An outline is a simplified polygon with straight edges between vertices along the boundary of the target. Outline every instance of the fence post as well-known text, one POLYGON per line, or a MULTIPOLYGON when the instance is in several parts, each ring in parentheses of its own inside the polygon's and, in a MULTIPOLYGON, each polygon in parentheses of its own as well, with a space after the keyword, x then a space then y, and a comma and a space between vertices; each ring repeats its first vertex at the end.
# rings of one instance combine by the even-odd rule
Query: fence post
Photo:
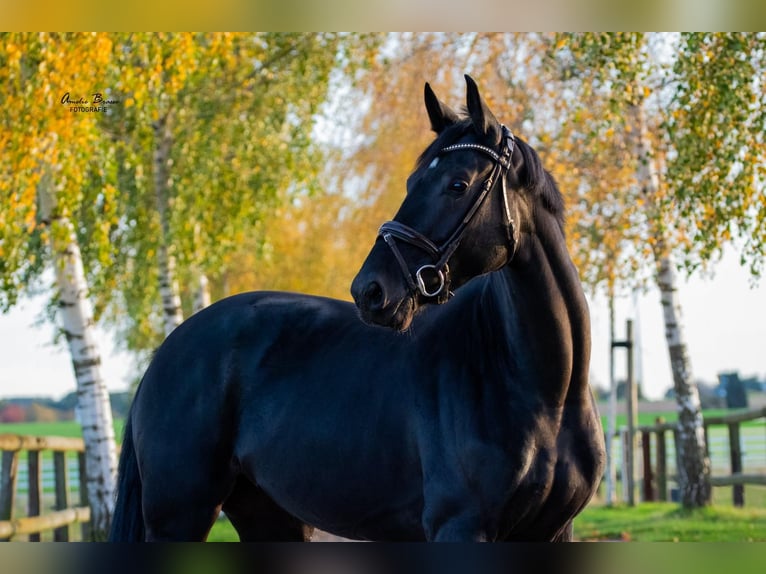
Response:
POLYGON ((629 504, 630 501, 629 496, 628 477, 629 457, 628 451, 629 449, 628 445, 629 441, 629 430, 625 427, 621 427, 619 431, 621 450, 621 468, 622 498, 624 503, 629 504))
MULTIPOLYGON (((57 451, 53 453, 54 459, 55 493, 55 504, 57 510, 65 510, 68 506, 68 480, 66 464, 66 453, 63 451, 57 451)), ((65 525, 54 530, 54 541, 68 541, 69 537, 69 526, 65 525)))
POLYGON ((615 348, 625 347, 627 351, 627 372, 625 389, 627 401, 626 407, 628 440, 623 439, 622 445, 623 449, 623 458, 622 477, 624 500, 630 506, 635 506, 635 465, 636 435, 638 415, 638 400, 637 389, 633 375, 633 347, 632 320, 628 319, 626 323, 626 338, 622 341, 615 341, 612 332, 611 337, 610 352, 613 357, 615 348))
MULTIPOLYGON (((34 451, 30 450, 27 454, 28 458, 28 517, 35 517, 40 515, 41 507, 41 489, 40 491, 41 476, 40 451, 34 451)), ((29 536, 29 542, 39 542, 41 539, 40 533, 31 533, 29 536)))
POLYGON ((627 484, 628 492, 628 504, 635 507, 636 456, 637 438, 636 434, 638 419, 638 401, 637 386, 633 374, 633 349, 632 320, 628 319, 626 322, 626 335, 625 346, 627 350, 627 363, 626 368, 627 372, 626 381, 626 396, 627 400, 626 409, 628 433, 628 456, 627 481, 623 484, 627 484))
MULTIPOLYGON (((731 474, 738 474, 742 472, 742 455, 740 447, 740 435, 739 422, 728 423, 730 452, 731 474)), ((732 488, 733 505, 740 507, 744 506, 744 484, 735 484, 732 488)))
POLYGON ((653 476, 651 460, 651 433, 647 430, 642 430, 641 434, 643 463, 643 501, 655 501, 653 483, 653 476))
POLYGON ((675 490, 679 498, 674 499, 671 491, 671 500, 674 502, 680 502, 682 496, 680 492, 680 487, 678 479, 678 470, 682 465, 680 460, 679 437, 679 431, 677 426, 673 430, 673 436, 675 456, 676 480, 676 488, 675 490))
MULTIPOLYGON (((11 520, 13 515, 13 507, 16 490, 18 455, 18 451, 2 451, 2 464, 0 472, 0 521, 4 521, 11 520)), ((6 541, 9 539, 0 539, 6 541)))
MULTIPOLYGON (((665 431, 661 429, 656 432, 656 476, 658 501, 667 501, 667 477, 666 454, 665 431)), ((656 419, 657 425, 662 425, 665 421, 661 416, 656 419)))
MULTIPOLYGON (((86 460, 84 452, 78 452, 78 459, 79 486, 80 498, 80 506, 85 507, 89 507, 89 501, 87 487, 86 460)), ((82 541, 91 541, 92 537, 91 521, 82 522, 81 529, 82 541)))

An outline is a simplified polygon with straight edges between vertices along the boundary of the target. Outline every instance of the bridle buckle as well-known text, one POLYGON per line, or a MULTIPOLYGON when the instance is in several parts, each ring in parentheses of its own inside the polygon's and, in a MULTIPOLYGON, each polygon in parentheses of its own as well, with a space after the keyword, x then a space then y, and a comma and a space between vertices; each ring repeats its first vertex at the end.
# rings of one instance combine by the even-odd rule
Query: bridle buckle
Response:
POLYGON ((418 288, 422 295, 426 297, 435 297, 443 291, 445 287, 446 280, 444 272, 435 265, 427 264, 422 266, 416 271, 415 276, 418 288), (436 289, 432 291, 429 290, 422 275, 424 271, 433 271, 439 283, 436 289))

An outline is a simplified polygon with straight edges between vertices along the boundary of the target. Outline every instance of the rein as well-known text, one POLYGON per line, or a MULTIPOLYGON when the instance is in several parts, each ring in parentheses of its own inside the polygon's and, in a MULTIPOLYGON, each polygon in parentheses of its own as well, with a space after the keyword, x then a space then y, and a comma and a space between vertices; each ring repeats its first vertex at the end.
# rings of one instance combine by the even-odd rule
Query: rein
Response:
POLYGON ((480 193, 454 231, 442 245, 438 246, 426 236, 411 227, 396 221, 385 222, 380 228, 378 232, 392 251, 412 292, 419 291, 424 297, 437 298, 437 303, 444 303, 451 297, 448 262, 459 245, 468 226, 489 194, 499 178, 502 184, 503 198, 509 244, 515 249, 514 224, 508 201, 505 176, 510 168, 515 139, 512 133, 504 124, 502 130, 502 140, 500 153, 488 147, 473 143, 460 143, 447 146, 440 150, 436 156, 449 152, 469 149, 478 151, 492 158, 495 162, 492 170, 482 186, 480 193), (397 245, 397 240, 410 244, 426 252, 436 263, 419 267, 413 277, 406 262, 397 245), (429 289, 427 282, 436 284, 435 288, 429 289))

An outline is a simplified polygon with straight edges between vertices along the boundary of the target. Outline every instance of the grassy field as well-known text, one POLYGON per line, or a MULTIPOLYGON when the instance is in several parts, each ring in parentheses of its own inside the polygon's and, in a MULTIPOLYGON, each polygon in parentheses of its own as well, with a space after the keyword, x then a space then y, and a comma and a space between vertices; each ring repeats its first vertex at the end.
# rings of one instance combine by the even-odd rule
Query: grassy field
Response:
POLYGON ((744 508, 716 505, 703 509, 685 510, 675 503, 642 503, 633 508, 622 506, 589 506, 575 519, 575 537, 580 540, 606 540, 686 542, 729 542, 766 541, 766 508, 748 507, 744 508))
MULTIPOLYGON (((717 505, 707 508, 688 511, 673 503, 643 503, 633 508, 622 506, 606 507, 602 505, 593 505, 585 509, 575 520, 574 534, 576 540, 585 541, 698 542, 766 542, 766 508, 736 508, 717 505)), ((208 542, 229 542, 239 540, 236 533, 227 519, 219 519, 209 535, 208 542)))
MULTIPOLYGON (((678 421, 678 413, 675 411, 665 411, 661 412, 638 412, 638 426, 652 426, 656 424, 656 420, 659 416, 667 423, 678 421)), ((707 409, 703 411, 703 418, 717 417, 729 414, 736 411, 725 409, 707 409)), ((608 422, 606 413, 607 409, 605 405, 599 405, 599 410, 603 427, 606 431, 608 422)), ((616 414, 616 429, 627 425, 627 415, 620 413, 616 414)), ((764 426, 766 423, 762 418, 758 420, 742 422, 740 426, 764 426)))
MULTIPOLYGON (((649 542, 766 542, 766 508, 737 508, 716 505, 703 509, 687 511, 672 503, 643 503, 634 508, 623 506, 607 507, 599 505, 593 505, 585 509, 575 520, 574 534, 577 541, 626 541, 649 542)), ((231 523, 224 517, 217 521, 208 538, 208 542, 237 542, 238 537, 231 523)), ((79 527, 75 526, 69 530, 74 540, 79 539, 79 527)), ((51 539, 51 533, 46 533, 44 539, 51 539)))
MULTIPOLYGON (((81 426, 75 421, 57 421, 55 422, 34 422, 12 423, 4 423, 0 424, 0 433, 5 433, 26 435, 41 436, 82 437, 81 426)), ((115 435, 118 442, 121 442, 124 424, 124 420, 120 419, 114 421, 115 435)))

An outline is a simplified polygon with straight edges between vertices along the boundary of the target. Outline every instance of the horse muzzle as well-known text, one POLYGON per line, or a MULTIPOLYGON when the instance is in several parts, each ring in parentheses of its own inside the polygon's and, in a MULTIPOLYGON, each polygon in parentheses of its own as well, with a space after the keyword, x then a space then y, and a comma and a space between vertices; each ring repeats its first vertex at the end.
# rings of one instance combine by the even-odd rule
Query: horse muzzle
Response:
MULTIPOLYGON (((385 255, 385 251, 376 251, 375 247, 353 281, 351 287, 351 293, 362 320, 368 324, 382 326, 405 332, 409 327, 418 305, 415 296, 405 286, 399 275, 400 271, 396 268, 391 268, 389 273, 374 271, 381 268, 374 264, 378 254, 385 255)), ((385 265, 385 261, 378 261, 385 265)))

